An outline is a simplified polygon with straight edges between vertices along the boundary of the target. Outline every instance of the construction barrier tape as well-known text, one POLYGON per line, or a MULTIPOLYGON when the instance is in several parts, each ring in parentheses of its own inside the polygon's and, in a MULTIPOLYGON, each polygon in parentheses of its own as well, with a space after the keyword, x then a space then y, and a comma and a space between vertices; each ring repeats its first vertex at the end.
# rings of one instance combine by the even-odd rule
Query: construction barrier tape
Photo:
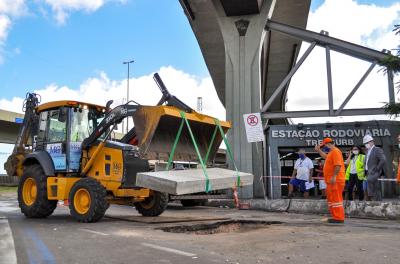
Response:
MULTIPOLYGON (((290 179, 293 177, 291 176, 260 176, 260 178, 275 178, 290 179)), ((397 182, 397 179, 391 179, 379 178, 378 181, 396 182, 397 182)), ((317 180, 324 180, 324 178, 320 177, 312 177, 312 179, 317 180)))

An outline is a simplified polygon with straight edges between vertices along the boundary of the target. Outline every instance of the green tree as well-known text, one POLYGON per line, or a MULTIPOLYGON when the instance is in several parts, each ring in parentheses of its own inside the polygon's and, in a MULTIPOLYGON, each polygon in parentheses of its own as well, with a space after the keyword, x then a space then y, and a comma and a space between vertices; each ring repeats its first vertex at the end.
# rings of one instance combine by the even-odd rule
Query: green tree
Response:
MULTIPOLYGON (((400 72, 400 45, 395 49, 394 50, 396 54, 397 55, 393 55, 391 54, 387 55, 385 59, 380 62, 381 65, 385 67, 383 70, 387 75, 388 71, 392 71, 394 76, 398 75, 400 72)), ((396 117, 400 115, 400 103, 392 103, 388 102, 390 103, 386 103, 384 107, 387 114, 391 116, 395 116, 396 117)), ((393 31, 396 35, 400 35, 400 25, 395 25, 393 31)), ((400 89, 400 82, 396 82, 396 87, 399 93, 400 89)))

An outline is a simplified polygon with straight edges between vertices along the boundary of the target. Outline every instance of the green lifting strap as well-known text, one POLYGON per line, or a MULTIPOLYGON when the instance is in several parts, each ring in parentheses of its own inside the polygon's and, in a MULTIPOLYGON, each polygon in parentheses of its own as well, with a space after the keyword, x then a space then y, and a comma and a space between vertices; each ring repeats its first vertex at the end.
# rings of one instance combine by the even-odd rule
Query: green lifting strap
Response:
POLYGON ((202 158, 198 147, 192 131, 189 123, 185 115, 185 112, 181 111, 180 114, 186 124, 190 135, 194 146, 200 162, 202 167, 203 172, 206 178, 206 183, 205 192, 207 193, 209 192, 211 188, 209 179, 207 171, 204 163, 202 158))
POLYGON ((215 123, 217 126, 220 132, 226 146, 228 154, 233 164, 236 171, 237 179, 237 181, 236 186, 239 187, 241 182, 239 172, 235 163, 231 149, 230 145, 227 140, 224 132, 220 124, 220 122, 218 119, 214 119, 215 123))
POLYGON ((170 155, 168 161, 167 165, 166 170, 169 170, 171 166, 173 159, 174 155, 177 145, 178 142, 181 135, 184 123, 184 122, 183 118, 182 121, 178 130, 178 132, 175 139, 170 155))
POLYGON ((206 168, 200 153, 197 143, 195 139, 189 123, 186 117, 185 112, 181 111, 180 114, 182 118, 182 121, 175 139, 174 144, 169 157, 167 167, 166 169, 169 170, 170 166, 171 166, 175 151, 181 135, 183 127, 183 125, 185 122, 188 129, 190 135, 197 154, 202 167, 203 172, 206 178, 206 182, 205 191, 207 193, 210 191, 211 187, 210 181, 208 175, 206 168))
POLYGON ((216 126, 212 136, 212 138, 207 151, 206 156, 204 160, 204 163, 207 164, 209 157, 210 151, 211 153, 212 146, 214 142, 218 129, 218 127, 216 126))

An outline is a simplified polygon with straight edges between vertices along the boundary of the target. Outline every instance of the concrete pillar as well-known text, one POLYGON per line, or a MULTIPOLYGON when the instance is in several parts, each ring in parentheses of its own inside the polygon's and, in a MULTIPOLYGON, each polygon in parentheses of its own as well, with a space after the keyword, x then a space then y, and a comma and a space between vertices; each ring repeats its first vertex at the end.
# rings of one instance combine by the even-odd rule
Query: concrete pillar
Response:
POLYGON ((253 187, 242 188, 239 194, 241 198, 263 197, 263 187, 259 180, 260 176, 264 175, 263 170, 263 151, 261 143, 248 143, 246 138, 243 114, 254 112, 259 112, 261 107, 261 81, 260 68, 261 50, 264 34, 264 28, 266 20, 271 17, 273 9, 275 4, 275 0, 265 0, 259 14, 227 17, 219 0, 212 0, 216 10, 218 23, 223 36, 225 47, 226 69, 225 104, 227 111, 227 120, 232 121, 233 127, 228 134, 228 138, 231 145, 235 161, 240 171, 249 172, 255 175, 254 183, 253 187))

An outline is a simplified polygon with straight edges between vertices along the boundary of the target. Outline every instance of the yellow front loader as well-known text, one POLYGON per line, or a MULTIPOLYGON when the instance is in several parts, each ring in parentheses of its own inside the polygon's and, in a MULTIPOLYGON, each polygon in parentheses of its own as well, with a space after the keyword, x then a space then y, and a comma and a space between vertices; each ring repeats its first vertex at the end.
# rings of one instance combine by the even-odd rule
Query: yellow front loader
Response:
MULTIPOLYGON (((149 159, 167 159, 182 120, 181 115, 183 111, 190 124, 194 135, 197 139, 201 155, 207 154, 211 157, 215 154, 222 139, 222 135, 213 136, 216 126, 214 118, 196 112, 168 92, 158 75, 155 73, 155 79, 164 95, 157 106, 145 106, 129 103, 110 109, 111 101, 106 107, 77 101, 57 101, 39 105, 41 99, 35 94, 28 94, 25 103, 25 117, 13 153, 4 165, 8 175, 19 175, 18 200, 22 213, 28 217, 37 218, 46 217, 52 214, 60 200, 68 200, 71 216, 82 222, 95 222, 103 217, 110 203, 132 205, 144 216, 158 216, 165 210, 168 202, 168 194, 141 187, 136 185, 136 173, 150 171, 149 159), (125 118, 133 118, 135 126, 121 141, 110 140, 115 127, 125 118), (210 146, 211 137, 216 138, 210 146)), ((187 131, 184 130, 176 147, 175 157, 180 160, 195 160, 196 156, 187 131)), ((220 122, 225 134, 230 126, 229 122, 220 122)))

